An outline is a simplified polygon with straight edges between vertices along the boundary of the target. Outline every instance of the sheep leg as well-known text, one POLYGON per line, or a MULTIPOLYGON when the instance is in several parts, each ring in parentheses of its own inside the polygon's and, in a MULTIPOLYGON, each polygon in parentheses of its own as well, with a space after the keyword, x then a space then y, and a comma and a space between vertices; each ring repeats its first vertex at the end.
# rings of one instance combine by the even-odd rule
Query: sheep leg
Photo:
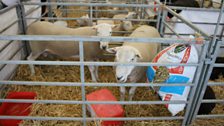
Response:
POLYGON ((91 74, 91 77, 93 82, 97 82, 97 78, 95 72, 96 74, 95 70, 96 72, 96 66, 88 66, 89 70, 91 74))
POLYGON ((125 91, 126 93, 125 87, 120 87, 120 101, 124 101, 125 99, 125 91))
MULTIPOLYGON (((32 61, 33 61, 39 57, 43 52, 42 52, 40 53, 39 53, 35 55, 32 54, 34 53, 30 53, 30 54, 27 58, 27 60, 32 61)), ((34 65, 33 64, 29 64, 30 69, 31 71, 31 75, 34 75, 35 73, 34 65)))
POLYGON ((99 80, 98 70, 99 66, 95 66, 95 75, 98 82, 99 80))
POLYGON ((135 93, 135 91, 137 87, 131 87, 129 91, 129 101, 132 101, 132 99, 135 93))

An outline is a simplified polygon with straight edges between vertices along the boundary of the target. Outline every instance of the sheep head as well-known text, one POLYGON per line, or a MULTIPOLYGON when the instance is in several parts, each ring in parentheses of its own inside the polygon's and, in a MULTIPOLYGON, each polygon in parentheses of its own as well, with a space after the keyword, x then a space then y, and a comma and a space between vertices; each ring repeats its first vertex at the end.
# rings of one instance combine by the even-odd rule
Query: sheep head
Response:
POLYGON ((133 30, 133 26, 131 21, 122 21, 122 26, 125 31, 129 31, 133 30))
MULTIPOLYGON (((95 26, 93 26, 94 30, 95 28, 97 32, 97 36, 104 37, 108 37, 112 35, 112 28, 116 27, 114 26, 116 25, 113 25, 105 23, 100 23, 102 24, 99 24, 95 26)), ((108 42, 106 41, 100 41, 100 48, 104 50, 108 49, 109 45, 109 40, 108 42)))
MULTIPOLYGON (((115 61, 121 63, 135 63, 139 61, 139 60, 143 58, 142 57, 140 53, 136 48, 129 46, 123 46, 119 47, 116 47, 107 49, 107 51, 111 53, 115 53, 116 54, 115 61)), ((119 65, 115 67, 117 81, 120 82, 125 82, 127 81, 130 74, 131 74, 135 67, 134 65, 119 65)))

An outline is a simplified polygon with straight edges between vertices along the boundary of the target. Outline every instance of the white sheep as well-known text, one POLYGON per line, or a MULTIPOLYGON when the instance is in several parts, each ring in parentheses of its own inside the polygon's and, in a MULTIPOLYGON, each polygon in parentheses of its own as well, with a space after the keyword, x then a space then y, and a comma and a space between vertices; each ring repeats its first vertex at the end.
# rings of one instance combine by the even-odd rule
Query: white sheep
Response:
MULTIPOLYGON (((107 17, 101 17, 100 19, 96 21, 96 23, 97 25, 102 24, 104 23, 109 24, 113 26, 113 30, 115 27, 118 27, 114 25, 114 21, 112 20, 102 20, 106 18, 107 17)), ((109 46, 109 42, 102 42, 100 46, 101 49, 106 50, 109 46)), ((112 33, 112 35, 113 35, 113 34, 112 33)))
POLYGON ((66 27, 68 27, 68 25, 66 21, 57 21, 53 23, 57 25, 59 26, 66 27))
MULTIPOLYGON (((111 30, 116 31, 131 31, 133 29, 132 22, 130 21, 125 21, 115 22, 118 24, 114 25, 114 21, 112 20, 97 20, 97 24, 105 23, 113 25, 113 29, 111 30)), ((122 14, 116 15, 112 18, 116 18, 125 19, 134 18, 136 14, 135 12, 130 12, 127 14, 122 14)), ((105 49, 104 50, 108 49, 109 45, 109 42, 102 42, 101 45, 101 49, 105 49)), ((113 33, 112 36, 118 36, 123 34, 117 33, 113 33)), ((102 17, 102 19, 104 18, 106 17, 102 17)))
MULTIPOLYGON (((152 61, 152 60, 157 53, 158 48, 159 50, 160 44, 154 43, 127 42, 124 42, 122 46, 107 49, 108 52, 112 53, 116 53, 116 56, 115 61, 121 63, 127 63, 144 62, 148 62, 152 61)), ((116 77, 118 82, 123 82, 121 83, 128 82, 134 82, 132 83, 139 82, 143 82, 146 80, 145 76, 147 67, 141 66, 116 66, 116 77)), ((128 37, 141 38, 158 38, 161 36, 160 35, 157 30, 153 27, 145 25, 143 25, 134 30, 133 33, 128 37)), ((133 97, 136 89, 136 87, 132 87, 129 91, 129 100, 132 100, 133 97)), ((125 87, 120 87, 121 96, 121 100, 124 100, 125 94, 125 87)))
POLYGON ((91 26, 91 22, 89 18, 89 15, 87 14, 83 16, 82 15, 78 21, 77 19, 77 24, 80 26, 91 26))
POLYGON ((96 24, 100 24, 105 23, 109 24, 114 25, 114 21, 112 20, 104 20, 108 18, 104 17, 102 17, 98 20, 97 20, 96 24))
MULTIPOLYGON (((75 28, 77 29, 63 27, 53 24, 49 22, 43 22, 39 21, 30 25, 27 30, 27 34, 32 35, 66 35, 87 36, 97 36, 95 35, 102 36, 110 36, 112 30, 111 25, 106 24, 102 24, 92 27, 85 27, 75 28)), ((28 56, 27 60, 34 60, 38 58, 39 56, 45 52, 49 52, 65 58, 72 57, 78 57, 79 53, 79 43, 77 42, 70 42, 62 41, 64 42, 54 41, 48 41, 42 42, 36 41, 34 42, 30 42, 30 45, 32 53, 28 56)), ((96 42, 84 42, 84 57, 85 61, 93 61, 98 60, 102 53, 100 48, 100 44, 96 42)), ((96 82, 98 78, 98 74, 97 67, 93 66, 88 66, 91 73, 92 81, 96 82)), ((35 74, 34 66, 30 64, 31 74, 35 74)))
MULTIPOLYGON (((113 16, 113 19, 132 19, 136 18, 137 15, 136 12, 128 12, 128 14, 118 14, 113 16)), ((117 20, 113 22, 116 24, 120 24, 122 22, 118 20, 117 20)))
MULTIPOLYGON (((133 29, 132 22, 130 21, 123 21, 115 20, 114 23, 114 24, 118 24, 119 27, 117 29, 113 29, 114 32, 114 30, 123 31, 131 31, 133 29)), ((134 12, 128 12, 128 14, 118 14, 113 16, 113 19, 133 19, 136 18, 136 13, 134 12)))

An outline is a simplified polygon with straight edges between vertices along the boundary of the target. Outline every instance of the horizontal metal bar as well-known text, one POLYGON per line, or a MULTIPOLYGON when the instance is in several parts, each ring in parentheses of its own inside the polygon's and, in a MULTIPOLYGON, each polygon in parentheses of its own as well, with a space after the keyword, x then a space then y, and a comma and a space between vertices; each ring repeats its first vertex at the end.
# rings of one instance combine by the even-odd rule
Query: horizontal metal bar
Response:
POLYGON ((216 63, 212 66, 215 67, 224 67, 224 63, 216 63))
POLYGON ((176 63, 150 63, 152 62, 147 63, 143 62, 129 63, 110 62, 87 62, 83 61, 85 62, 77 61, 36 61, 20 60, 9 60, 7 61, 0 61, 0 64, 27 64, 44 65, 71 65, 78 66, 84 64, 84 65, 88 65, 105 66, 118 66, 116 65, 125 66, 199 66, 199 64, 193 63, 186 64, 176 63))
MULTIPOLYGON (((174 43, 191 44, 197 44, 197 43, 196 39, 189 39, 187 40, 183 39, 165 38, 140 38, 122 37, 108 37, 90 36, 81 36, 63 35, 59 35, 61 36, 55 35, 18 35, 0 35, 0 40, 30 40, 31 43, 32 41, 33 40, 42 42, 47 41, 85 41, 83 42, 88 41, 95 42, 104 41, 108 41, 112 43, 115 42, 119 42, 123 41, 128 42, 133 42, 154 43, 174 43)), ((202 41, 205 42, 207 41, 202 41)))
MULTIPOLYGON (((212 25, 216 25, 218 23, 206 22, 192 22, 192 24, 199 24, 212 25)), ((183 22, 179 21, 165 21, 168 23, 180 23, 185 24, 183 22)), ((220 23, 220 27, 222 25, 224 25, 224 23, 220 23)))
POLYGON ((155 5, 141 4, 116 4, 100 3, 78 3, 72 2, 74 3, 68 2, 70 3, 65 2, 61 3, 63 2, 50 2, 48 3, 44 2, 46 3, 42 2, 43 3, 37 2, 27 2, 22 4, 27 5, 43 5, 41 6, 46 5, 56 5, 71 6, 88 6, 101 7, 99 6, 103 7, 101 6, 110 7, 135 7, 148 8, 152 8, 157 7, 155 8, 159 7, 159 5, 155 5))
MULTIPOLYGON (((174 84, 170 83, 169 84, 165 83, 158 83, 160 84, 154 83, 105 83, 97 82, 93 82, 91 83, 87 82, 86 81, 85 86, 92 86, 96 87, 95 86, 99 87, 104 86, 108 86, 115 87, 119 86, 130 87, 128 86, 135 87, 147 87, 154 86, 152 87, 159 86, 194 86, 194 84, 190 83, 172 83, 174 84)), ((82 83, 78 82, 47 82, 31 81, 0 81, 0 85, 6 84, 9 85, 29 85, 31 86, 36 85, 40 86, 38 85, 45 86, 81 86, 82 83)))
POLYGON ((215 118, 224 118, 224 114, 212 114, 208 115, 197 115, 196 118, 210 118, 208 119, 215 118))
POLYGON ((200 8, 188 7, 174 6, 167 6, 171 9, 182 10, 188 10, 197 11, 201 11, 206 12, 204 11, 213 12, 219 12, 220 10, 221 9, 207 8, 200 8))
MULTIPOLYGON (((129 21, 138 22, 139 21, 146 22, 146 21, 150 22, 154 22, 157 20, 149 19, 131 19, 117 18, 91 18, 93 19, 90 18, 88 19, 84 19, 87 20, 116 20, 129 21)), ((84 20, 81 18, 77 18, 69 17, 63 18, 65 17, 42 17, 41 19, 56 20, 84 20)), ((30 17, 28 18, 23 18, 26 19, 38 19, 41 17, 30 17)))
MULTIPOLYGON (((160 117, 125 117, 121 118, 123 117, 108 118, 110 117, 106 118, 93 117, 91 118, 87 117, 86 120, 87 121, 93 121, 100 120, 98 121, 105 120, 115 120, 128 121, 147 120, 181 120, 184 118, 181 116, 175 116, 171 117, 167 116, 168 117, 162 116, 160 117)), ((53 120, 70 121, 81 121, 84 119, 81 117, 45 117, 47 116, 43 117, 27 116, 0 116, 0 119, 15 119, 19 120, 17 119, 28 120, 44 120, 44 121, 49 120, 53 120)))
POLYGON ((224 99, 205 99, 201 101, 203 102, 201 103, 224 103, 224 99))
MULTIPOLYGON (((186 34, 182 33, 178 35, 183 36, 195 35, 193 34, 195 33, 186 34)), ((170 33, 166 32, 166 33, 163 34, 165 35, 176 35, 174 33, 170 33)), ((218 37, 224 37, 224 35, 220 36, 221 35, 215 35, 218 37)), ((211 37, 213 37, 212 35, 211 37)))
MULTIPOLYGON (((172 101, 83 101, 67 100, 35 100, 19 99, 0 99, 0 102, 17 103, 39 103, 44 104, 42 103, 47 104, 123 104, 132 105, 136 104, 140 105, 141 103, 141 105, 158 104, 185 104, 189 102, 187 101, 180 100, 172 101)), ((81 97, 81 94, 80 95, 81 97)))
POLYGON ((224 86, 224 82, 210 82, 206 85, 213 86, 224 86))
MULTIPOLYGON (((89 9, 84 10, 78 9, 60 9, 60 11, 65 12, 67 11, 67 13, 75 13, 88 12, 91 10, 89 9)), ((113 10, 113 13, 128 13, 128 11, 126 10, 113 10)), ((94 10, 94 9, 91 11, 96 12, 111 12, 112 10, 111 9, 105 10, 94 10)))

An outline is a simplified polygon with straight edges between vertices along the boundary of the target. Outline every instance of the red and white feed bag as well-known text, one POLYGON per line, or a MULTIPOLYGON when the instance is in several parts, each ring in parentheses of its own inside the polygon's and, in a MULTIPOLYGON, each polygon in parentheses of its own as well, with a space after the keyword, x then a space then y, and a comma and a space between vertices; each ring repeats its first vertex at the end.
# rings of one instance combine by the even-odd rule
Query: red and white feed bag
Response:
MULTIPOLYGON (((157 63, 198 63, 198 53, 194 45, 186 44, 174 44, 170 46, 159 52, 152 62, 157 63)), ((169 85, 169 83, 188 83, 192 82, 196 71, 196 66, 166 66, 169 74, 168 79, 166 79, 164 83, 168 83, 166 84, 169 85)), ((157 92, 163 101, 173 101, 182 100, 186 101, 190 90, 190 86, 160 86, 162 87, 158 88, 156 92, 157 92)), ((173 116, 184 109, 185 105, 186 104, 167 104, 166 106, 173 116)), ((155 75, 158 68, 157 66, 149 66, 147 70, 147 78, 149 82, 153 82, 154 80, 155 75)))

